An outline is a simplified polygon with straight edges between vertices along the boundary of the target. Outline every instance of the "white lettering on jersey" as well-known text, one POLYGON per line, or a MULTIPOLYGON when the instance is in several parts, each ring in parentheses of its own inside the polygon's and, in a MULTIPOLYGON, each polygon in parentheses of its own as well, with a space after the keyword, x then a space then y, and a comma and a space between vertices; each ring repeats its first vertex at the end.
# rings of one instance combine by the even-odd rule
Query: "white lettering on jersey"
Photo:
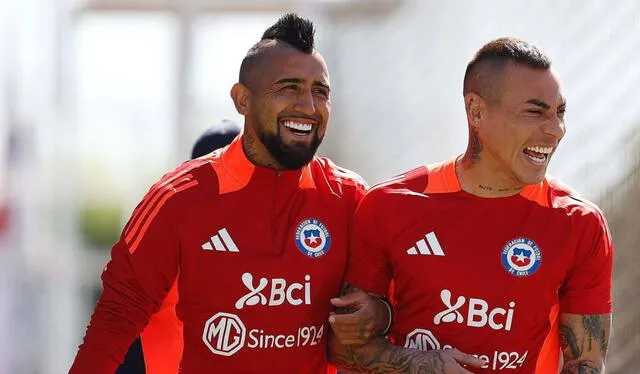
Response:
POLYGON ((271 287, 267 288, 270 279, 264 277, 259 280, 258 285, 254 287, 253 279, 253 275, 247 272, 242 275, 242 282, 250 292, 239 298, 235 304, 236 309, 243 309, 244 306, 254 306, 258 304, 272 306, 279 306, 285 303, 296 306, 302 304, 307 305, 311 305, 311 289, 310 276, 305 274, 304 283, 294 283, 288 284, 286 280, 282 278, 275 278, 271 279, 271 287), (268 298, 262 291, 269 288, 268 298))
POLYGON ((215 354, 228 357, 233 355, 241 349, 283 349, 307 347, 327 344, 323 341, 324 329, 324 324, 303 326, 299 327, 290 326, 284 331, 273 332, 268 327, 260 328, 246 327, 238 315, 220 312, 214 315, 206 321, 202 335, 202 340, 211 352, 215 354))
POLYGON ((460 324, 464 323, 465 319, 464 315, 466 315, 466 325, 470 327, 484 327, 488 324, 491 329, 498 330, 506 330, 510 332, 513 320, 514 310, 516 304, 512 301, 508 303, 508 309, 502 308, 491 308, 485 300, 476 298, 469 298, 467 305, 467 312, 462 314, 459 310, 465 305, 468 299, 463 296, 459 296, 454 304, 451 301, 452 295, 451 291, 445 289, 440 292, 441 299, 446 309, 436 314, 433 320, 434 324, 438 325, 442 323, 450 323, 455 321, 460 324))
POLYGON ((246 329, 243 323, 237 315, 221 312, 216 314, 206 321, 202 337, 204 344, 215 354, 226 356, 231 356, 243 347, 245 341, 246 329))

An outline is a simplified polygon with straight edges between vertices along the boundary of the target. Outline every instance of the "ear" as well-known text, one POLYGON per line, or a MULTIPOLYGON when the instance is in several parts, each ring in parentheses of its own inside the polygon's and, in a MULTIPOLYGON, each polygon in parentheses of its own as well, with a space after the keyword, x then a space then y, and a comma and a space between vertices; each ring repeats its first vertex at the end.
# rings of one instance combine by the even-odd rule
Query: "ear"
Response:
POLYGON ((485 115, 485 111, 487 106, 485 101, 480 96, 475 93, 468 93, 464 98, 468 124, 471 127, 476 127, 480 126, 485 115))
POLYGON ((235 83, 231 89, 230 94, 235 106, 238 113, 245 116, 249 113, 250 101, 250 92, 248 88, 244 84, 240 83, 235 83))

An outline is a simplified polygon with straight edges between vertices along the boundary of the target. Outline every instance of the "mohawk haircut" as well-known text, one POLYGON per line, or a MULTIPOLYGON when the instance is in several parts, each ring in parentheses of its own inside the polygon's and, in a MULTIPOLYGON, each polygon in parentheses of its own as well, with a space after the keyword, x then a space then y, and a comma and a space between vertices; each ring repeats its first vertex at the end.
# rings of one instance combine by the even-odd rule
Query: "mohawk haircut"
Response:
POLYGON ((239 78, 239 82, 246 85, 250 78, 250 73, 252 69, 263 54, 268 48, 279 43, 284 43, 293 48, 303 53, 309 54, 313 53, 315 46, 315 29, 313 24, 310 20, 302 18, 294 13, 287 13, 281 17, 271 26, 264 32, 260 41, 250 48, 247 54, 241 64, 239 78))
POLYGON ((510 37, 496 39, 486 44, 479 50, 468 64, 465 73, 463 87, 463 96, 471 93, 475 93, 484 98, 490 100, 496 99, 501 74, 509 62, 519 65, 524 65, 536 69, 549 69, 551 65, 551 59, 541 50, 535 46, 519 39, 510 37))

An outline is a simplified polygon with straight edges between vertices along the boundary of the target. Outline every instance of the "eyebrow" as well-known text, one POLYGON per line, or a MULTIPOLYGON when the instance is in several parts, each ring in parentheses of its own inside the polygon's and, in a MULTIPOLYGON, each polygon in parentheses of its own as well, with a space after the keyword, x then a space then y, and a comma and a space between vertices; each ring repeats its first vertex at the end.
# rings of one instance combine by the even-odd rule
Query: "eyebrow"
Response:
POLYGON ((529 99, 529 100, 525 102, 528 104, 532 104, 540 107, 546 110, 550 108, 550 105, 543 101, 538 99, 529 99))
MULTIPOLYGON (((537 99, 531 99, 525 102, 528 104, 532 104, 540 107, 546 110, 550 108, 551 106, 545 102, 541 100, 537 99)), ((567 104, 565 99, 562 99, 562 101, 558 107, 558 108, 562 108, 566 107, 566 103, 567 104)))
MULTIPOLYGON (((297 78, 281 78, 273 84, 277 85, 289 83, 293 83, 298 84, 304 83, 303 79, 297 78)), ((330 90, 330 89, 329 85, 320 81, 314 81, 313 84, 315 86, 320 86, 328 90, 330 90)))

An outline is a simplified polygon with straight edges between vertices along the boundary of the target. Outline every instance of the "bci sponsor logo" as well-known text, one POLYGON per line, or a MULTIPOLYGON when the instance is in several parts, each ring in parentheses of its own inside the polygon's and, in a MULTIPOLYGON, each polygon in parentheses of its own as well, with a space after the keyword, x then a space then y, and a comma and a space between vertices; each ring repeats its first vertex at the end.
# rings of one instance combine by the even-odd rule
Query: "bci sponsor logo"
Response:
POLYGON ((508 303, 508 307, 504 308, 500 307, 492 308, 485 300, 477 298, 467 298, 463 296, 457 297, 456 301, 452 303, 452 294, 450 290, 445 289, 440 292, 441 300, 446 308, 434 316, 433 321, 435 325, 456 322, 461 324, 466 322, 466 326, 480 328, 488 325, 491 329, 511 331, 513 319, 516 304, 512 301, 508 303))
POLYGON ((305 274, 303 283, 294 282, 289 284, 286 279, 280 278, 269 279, 264 277, 260 278, 257 284, 254 284, 254 277, 251 273, 245 272, 241 278, 243 283, 249 292, 238 299, 235 304, 235 308, 240 310, 247 306, 263 305, 268 306, 279 306, 287 303, 294 306, 301 305, 311 305, 311 277, 305 274))

